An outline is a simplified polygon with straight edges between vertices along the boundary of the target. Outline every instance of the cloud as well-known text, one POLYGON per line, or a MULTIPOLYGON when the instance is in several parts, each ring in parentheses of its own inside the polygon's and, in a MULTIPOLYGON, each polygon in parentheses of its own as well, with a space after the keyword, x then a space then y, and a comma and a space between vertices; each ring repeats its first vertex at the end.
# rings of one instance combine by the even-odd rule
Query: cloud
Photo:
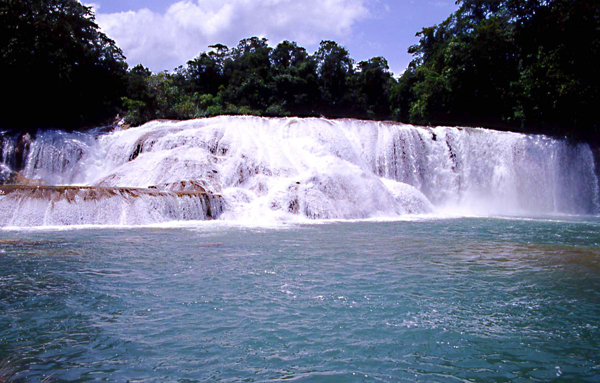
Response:
POLYGON ((313 46, 323 39, 342 39, 351 35, 353 25, 358 21, 370 16, 366 4, 367 0, 189 0, 173 3, 165 13, 158 13, 146 8, 141 10, 107 14, 97 13, 96 20, 106 34, 115 40, 118 46, 122 48, 130 64, 142 63, 155 71, 170 69, 185 63, 212 44, 221 43, 234 47, 240 39, 253 36, 267 37, 273 45, 285 39, 293 40, 304 46, 313 46))

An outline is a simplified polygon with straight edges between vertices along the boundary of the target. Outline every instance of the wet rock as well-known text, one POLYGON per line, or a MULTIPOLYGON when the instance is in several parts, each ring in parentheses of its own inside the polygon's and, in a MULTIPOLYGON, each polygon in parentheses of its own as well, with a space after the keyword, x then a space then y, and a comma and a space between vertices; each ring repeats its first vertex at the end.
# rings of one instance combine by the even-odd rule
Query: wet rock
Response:
POLYGON ((23 176, 20 173, 4 169, 0 170, 0 185, 12 185, 35 186, 42 186, 47 185, 46 181, 38 179, 30 179, 23 176))
POLYGON ((202 180, 198 181, 192 180, 184 180, 176 182, 161 185, 157 185, 156 187, 163 190, 174 191, 178 192, 185 191, 192 191, 197 192, 206 193, 206 185, 202 180))
POLYGON ((106 225, 135 225, 184 220, 207 220, 219 218, 223 210, 223 202, 221 196, 208 193, 203 190, 167 190, 144 188, 106 187, 50 186, 0 185, 0 226, 53 226, 101 224, 106 225))

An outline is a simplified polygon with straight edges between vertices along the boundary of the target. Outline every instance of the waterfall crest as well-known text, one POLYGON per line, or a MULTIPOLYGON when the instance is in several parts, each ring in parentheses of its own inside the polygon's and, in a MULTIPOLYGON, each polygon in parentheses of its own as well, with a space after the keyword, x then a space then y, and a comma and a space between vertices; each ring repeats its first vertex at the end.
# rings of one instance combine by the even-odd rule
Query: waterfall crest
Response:
POLYGON ((594 215, 600 213, 599 190, 593 154, 588 144, 572 144, 545 136, 500 132, 482 129, 440 127, 428 128, 394 123, 352 120, 240 117, 222 116, 181 122, 154 121, 140 127, 106 133, 88 133, 40 132, 29 145, 21 160, 15 159, 18 142, 2 136, 2 175, 13 170, 17 161, 22 163, 21 174, 28 179, 38 179, 52 185, 71 185, 102 188, 121 188, 157 190, 155 194, 142 194, 143 204, 126 193, 117 196, 92 198, 27 197, 27 193, 0 195, 0 211, 12 216, 11 226, 46 225, 49 221, 62 225, 96 223, 141 224, 177 220, 216 218, 236 220, 285 219, 355 219, 402 216, 406 214, 541 215, 568 214, 594 215), (189 210, 181 200, 192 197, 173 194, 174 184, 178 190, 198 190, 215 197, 210 203, 219 214, 208 214, 199 199, 195 214, 180 213, 189 210), (99 205, 121 212, 110 220, 88 212, 99 205), (59 210, 61 219, 55 222, 47 212, 59 210), (48 205, 52 199, 66 201, 58 208, 59 202, 48 205), (93 199, 95 207, 88 206, 93 199))

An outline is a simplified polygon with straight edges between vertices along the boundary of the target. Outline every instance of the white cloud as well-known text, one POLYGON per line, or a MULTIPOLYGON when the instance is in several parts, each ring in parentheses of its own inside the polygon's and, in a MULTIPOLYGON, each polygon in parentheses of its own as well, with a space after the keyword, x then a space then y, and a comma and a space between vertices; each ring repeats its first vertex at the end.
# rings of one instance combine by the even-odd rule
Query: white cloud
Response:
POLYGON ((367 0, 188 0, 175 2, 164 14, 145 9, 118 13, 96 15, 97 21, 105 33, 116 41, 117 45, 122 48, 130 64, 142 63, 156 71, 173 68, 177 65, 184 64, 212 44, 219 43, 234 46, 242 38, 254 36, 266 37, 274 44, 286 39, 297 41, 302 46, 316 45, 322 39, 342 39, 351 35, 353 26, 356 22, 370 16, 366 4, 367 0))

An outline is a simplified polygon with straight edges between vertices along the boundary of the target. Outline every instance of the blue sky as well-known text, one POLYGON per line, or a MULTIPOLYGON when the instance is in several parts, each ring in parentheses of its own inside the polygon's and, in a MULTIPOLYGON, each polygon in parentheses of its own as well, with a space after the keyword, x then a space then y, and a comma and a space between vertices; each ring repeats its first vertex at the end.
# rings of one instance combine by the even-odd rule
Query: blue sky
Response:
POLYGON ((381 55, 387 59, 393 72, 398 75, 405 69, 412 57, 407 53, 408 47, 419 40, 414 35, 423 28, 441 22, 457 9, 454 0, 92 0, 82 2, 95 8, 97 21, 105 33, 115 40, 124 51, 130 65, 141 63, 154 71, 171 70, 207 50, 209 45, 219 43, 234 47, 240 39, 253 36, 267 37, 273 46, 286 39, 295 41, 311 53, 316 50, 321 40, 334 40, 347 48, 354 59, 358 61, 381 55))

